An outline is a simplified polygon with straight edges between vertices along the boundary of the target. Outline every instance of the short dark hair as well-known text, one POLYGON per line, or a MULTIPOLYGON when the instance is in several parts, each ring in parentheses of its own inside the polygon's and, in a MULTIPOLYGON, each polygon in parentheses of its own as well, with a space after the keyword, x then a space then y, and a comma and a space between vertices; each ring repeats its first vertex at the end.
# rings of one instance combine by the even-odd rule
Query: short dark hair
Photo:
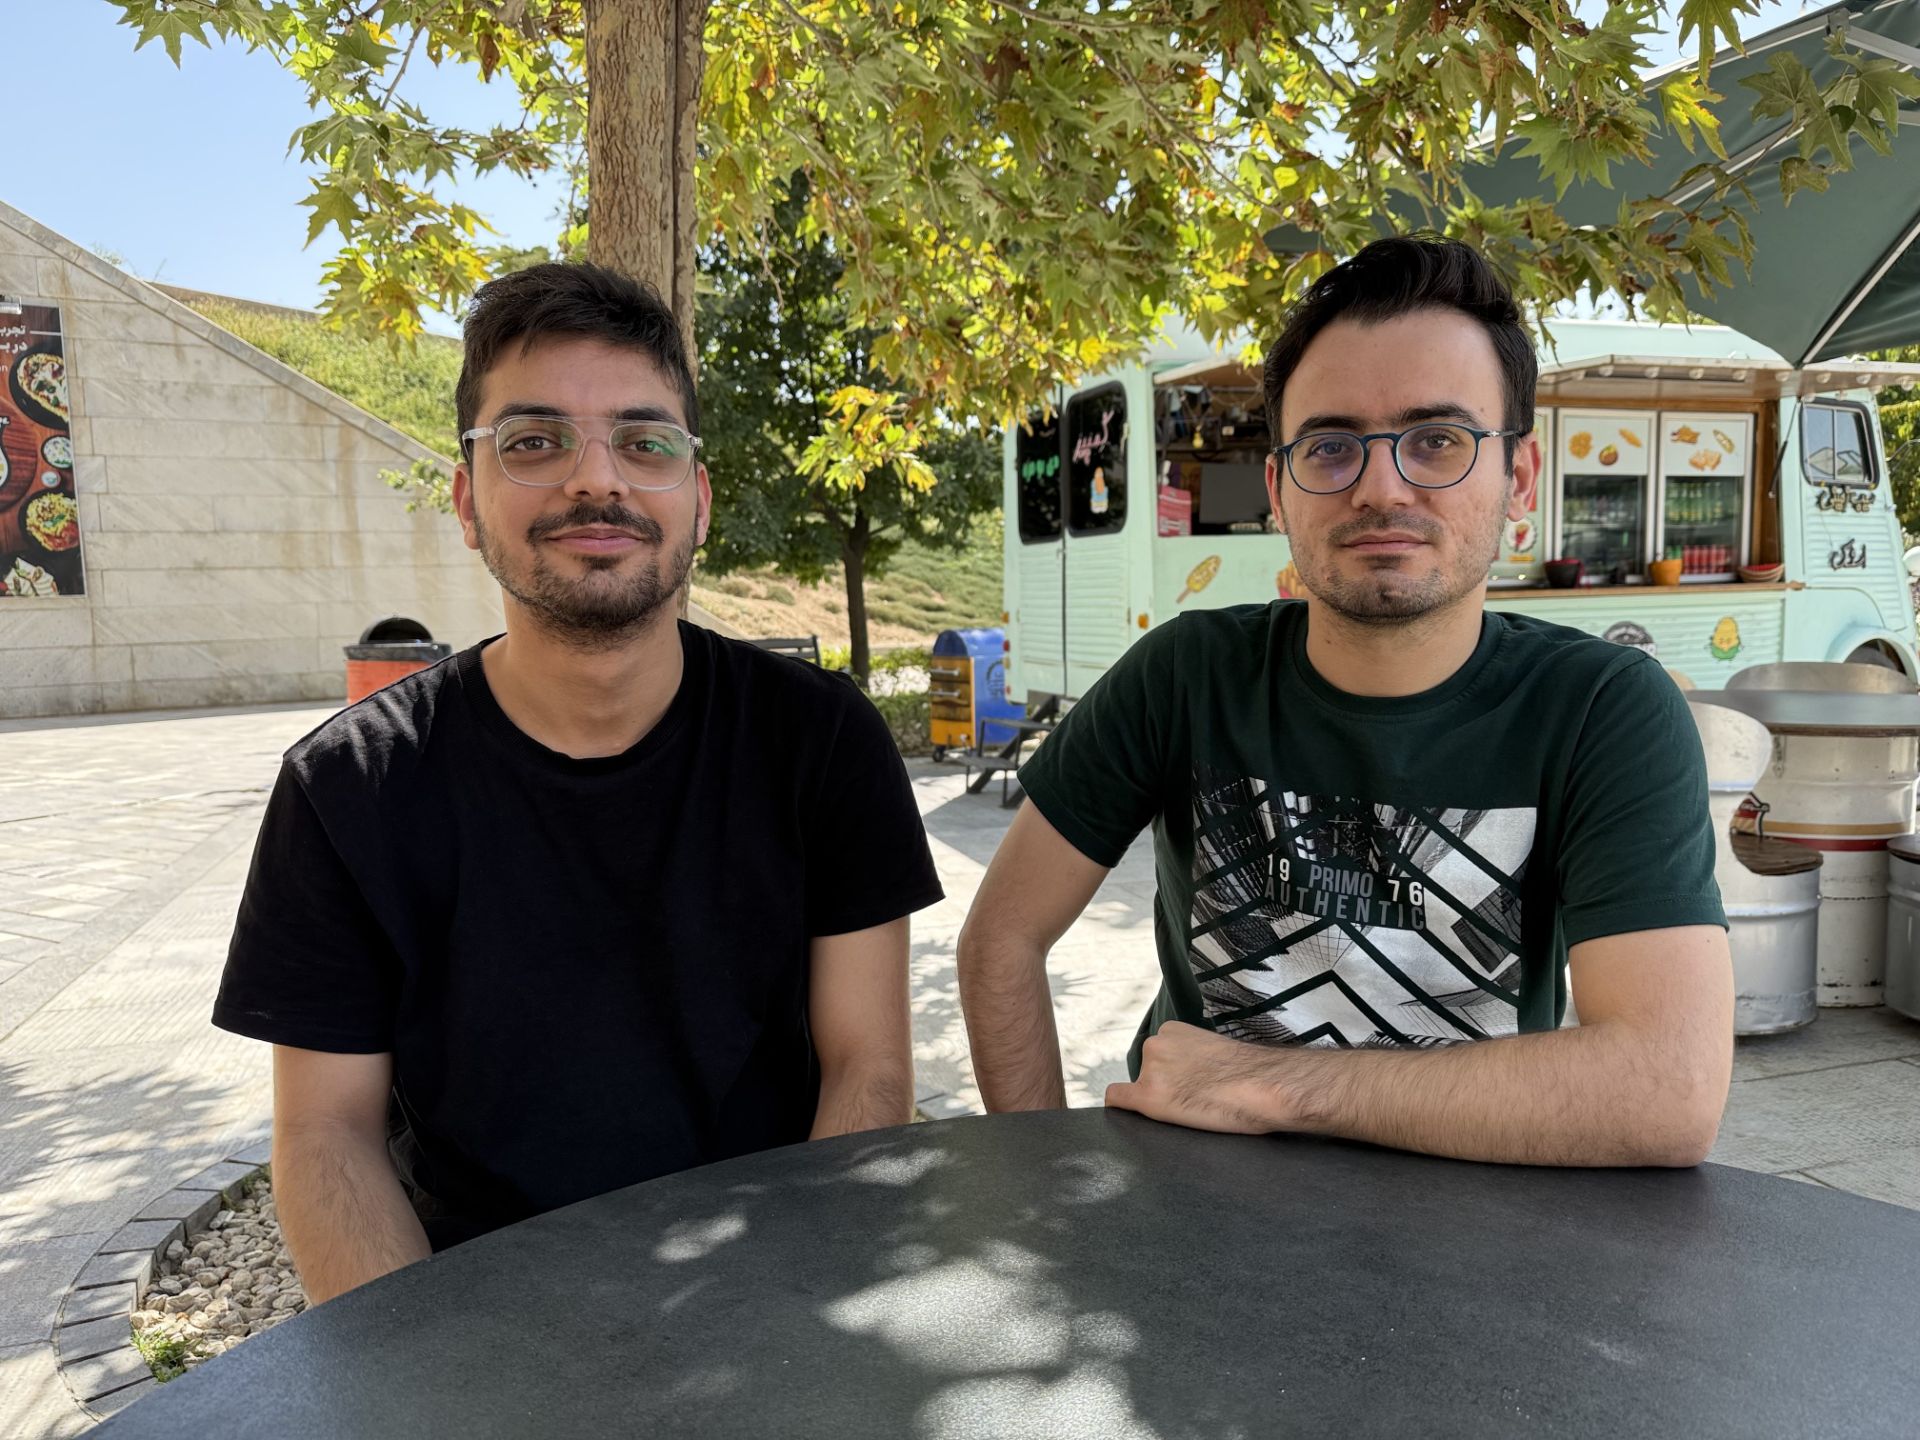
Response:
MULTIPOLYGON (((1319 278, 1289 311, 1283 330, 1267 352, 1264 363, 1264 402, 1274 445, 1282 444, 1281 401, 1284 388, 1312 340, 1334 320, 1350 319, 1369 324, 1426 309, 1454 309, 1480 322, 1489 334, 1503 374, 1505 412, 1500 428, 1528 434, 1534 425, 1538 364, 1535 349, 1510 290, 1482 254, 1462 242, 1434 237, 1396 236, 1375 241, 1319 278)), ((1510 465, 1517 438, 1505 441, 1510 465)))
POLYGON ((645 353, 675 385, 684 406, 689 432, 699 434, 698 396, 680 329, 671 310, 650 285, 608 268, 588 263, 542 263, 507 274, 481 287, 472 298, 465 320, 463 364, 456 388, 457 421, 460 434, 476 427, 482 380, 506 347, 518 341, 523 350, 550 337, 587 337, 645 353))

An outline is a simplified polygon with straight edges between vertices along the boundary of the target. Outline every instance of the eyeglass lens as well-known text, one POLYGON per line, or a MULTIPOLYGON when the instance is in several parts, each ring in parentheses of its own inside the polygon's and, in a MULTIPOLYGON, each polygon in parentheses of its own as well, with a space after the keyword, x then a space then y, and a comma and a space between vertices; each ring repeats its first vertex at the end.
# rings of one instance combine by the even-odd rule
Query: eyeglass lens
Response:
MULTIPOLYGON (((1442 423, 1416 427, 1402 434, 1394 447, 1394 457, 1403 479, 1422 488, 1444 488, 1462 481, 1475 462, 1479 439, 1466 427, 1442 423)), ((1350 487, 1358 478, 1366 461, 1367 445, 1358 434, 1323 431, 1303 437, 1288 454, 1292 473, 1299 486, 1314 493, 1334 493, 1350 487)))
MULTIPOLYGON (((510 479, 529 486, 554 486, 566 482, 578 468, 586 443, 580 427, 570 419, 544 416, 512 416, 496 426, 495 440, 502 467, 510 479)), ((691 439, 676 427, 648 422, 619 422, 610 427, 607 444, 628 483, 640 489, 663 490, 678 487, 693 470, 694 448, 691 439)))

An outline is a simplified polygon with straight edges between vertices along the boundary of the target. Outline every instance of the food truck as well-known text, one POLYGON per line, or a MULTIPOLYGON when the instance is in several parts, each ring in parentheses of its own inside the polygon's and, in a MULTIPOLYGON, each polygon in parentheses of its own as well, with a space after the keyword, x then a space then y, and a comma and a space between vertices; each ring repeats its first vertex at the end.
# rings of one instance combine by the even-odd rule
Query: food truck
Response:
MULTIPOLYGON (((1851 661, 1893 667, 1919 679, 1914 611, 1873 394, 1878 387, 1920 381, 1920 365, 1839 361, 1800 368, 1724 327, 1560 320, 1542 350, 1536 426, 1545 463, 1533 513, 1507 525, 1490 578, 1488 608, 1535 615, 1644 650, 1697 688, 1716 688, 1748 665, 1784 660, 1851 661)), ((1036 707, 1048 697, 1077 698, 1139 635, 1185 610, 1301 596, 1286 537, 1273 530, 1263 465, 1271 448, 1257 367, 1186 337, 1138 363, 1057 393, 1004 436, 1005 589, 1008 692, 1036 707)))

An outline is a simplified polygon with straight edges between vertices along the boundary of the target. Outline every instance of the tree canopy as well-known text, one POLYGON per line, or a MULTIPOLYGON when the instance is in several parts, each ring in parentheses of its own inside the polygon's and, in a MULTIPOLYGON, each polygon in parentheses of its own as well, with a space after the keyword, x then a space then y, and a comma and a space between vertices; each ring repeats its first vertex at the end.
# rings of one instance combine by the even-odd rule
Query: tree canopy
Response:
MULTIPOLYGON (((1282 304, 1337 258, 1370 238, 1389 201, 1483 247, 1526 299, 1540 306, 1609 289, 1662 313, 1682 310, 1682 276, 1729 284, 1750 247, 1716 136, 1710 57, 1757 8, 1750 0, 1616 0, 1589 24, 1564 0, 1340 0, 713 0, 705 9, 695 212, 679 222, 744 251, 767 244, 779 204, 805 190, 800 236, 832 244, 848 321, 872 336, 868 359, 883 383, 843 392, 808 452, 813 476, 845 486, 883 465, 910 466, 932 414, 1006 418, 1043 391, 1147 346, 1167 314, 1184 315, 1213 337, 1269 328, 1282 304), (1656 130, 1675 131, 1718 182, 1681 204, 1625 195, 1613 224, 1573 229, 1544 201, 1492 209, 1474 195, 1469 157, 1477 143, 1518 135, 1558 186, 1640 155, 1656 130), (1701 57, 1648 98, 1641 77, 1648 36, 1672 25, 1701 57), (1270 254, 1261 235, 1281 223, 1311 232, 1320 248, 1290 259, 1270 254)), ((576 199, 557 236, 563 253, 592 245, 596 186, 588 114, 594 35, 612 0, 110 0, 145 45, 226 36, 269 52, 306 86, 316 115, 292 144, 318 171, 309 197, 310 241, 334 230, 340 248, 324 267, 329 311, 340 320, 412 338, 428 308, 454 309, 489 273, 486 219, 457 198, 465 172, 563 173, 576 199), (481 131, 441 123, 405 98, 410 66, 461 65, 520 94, 521 122, 481 131)), ((1782 181, 1803 186, 1848 163, 1855 137, 1884 148, 1911 79, 1858 55, 1825 90, 1790 56, 1779 57, 1758 103, 1803 125, 1782 181)), ((631 0, 631 8, 687 14, 700 0, 631 0)))

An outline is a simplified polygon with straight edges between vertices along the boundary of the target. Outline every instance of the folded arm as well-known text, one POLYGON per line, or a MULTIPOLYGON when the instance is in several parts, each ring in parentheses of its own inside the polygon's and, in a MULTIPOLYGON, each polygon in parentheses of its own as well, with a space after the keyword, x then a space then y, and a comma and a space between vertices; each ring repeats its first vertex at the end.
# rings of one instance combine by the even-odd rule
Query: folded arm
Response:
POLYGON ((858 932, 814 938, 810 948, 809 1023, 821 1067, 821 1090, 810 1139, 906 1124, 913 1115, 913 1079, 908 991, 909 920, 905 917, 858 932))
POLYGON ((1700 925, 1607 936, 1574 946, 1569 957, 1578 1027, 1422 1051, 1334 1051, 1254 1045, 1187 1025, 1168 1025, 1146 1042, 1138 1081, 1109 1088, 1108 1104, 1197 1128, 1245 1132, 1290 1131, 1328 1135, 1470 1160, 1558 1165, 1697 1165, 1716 1137, 1731 1081, 1733 987, 1727 937, 1717 926, 1700 925))
POLYGON ((389 1158, 386 1143, 386 1108, 393 1080, 390 1054, 338 1054, 274 1046, 274 1122, 272 1157, 276 1209, 308 1299, 316 1304, 429 1255, 430 1246, 389 1158))

